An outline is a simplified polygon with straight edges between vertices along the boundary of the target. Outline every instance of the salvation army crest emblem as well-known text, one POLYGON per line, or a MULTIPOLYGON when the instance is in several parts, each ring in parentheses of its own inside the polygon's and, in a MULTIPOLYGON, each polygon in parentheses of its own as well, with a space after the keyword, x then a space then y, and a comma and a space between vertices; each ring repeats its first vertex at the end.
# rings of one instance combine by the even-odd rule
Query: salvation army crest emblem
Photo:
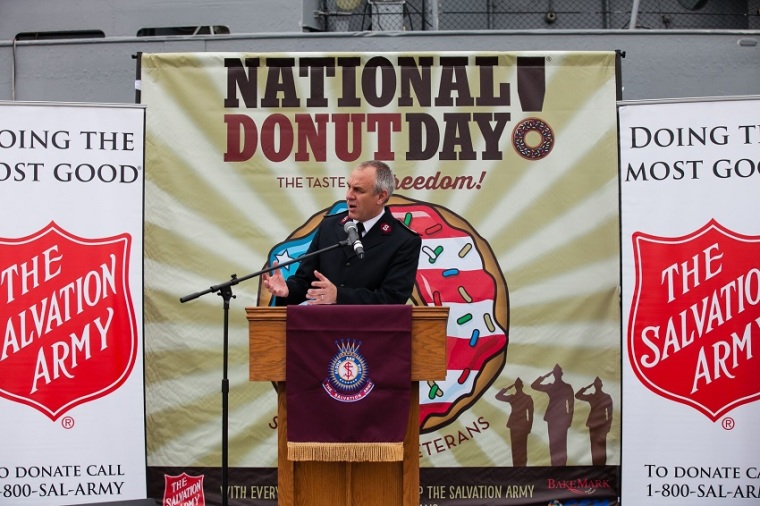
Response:
POLYGON ((760 399, 760 376, 752 359, 760 350, 760 236, 748 236, 732 231, 713 220, 698 230, 682 237, 661 237, 637 232, 632 235, 635 267, 635 286, 630 311, 627 340, 629 360, 636 375, 643 385, 662 397, 693 407, 713 421, 735 408, 760 399))
POLYGON ((204 476, 191 476, 184 472, 180 475, 174 476, 168 475, 164 475, 164 494, 162 506, 175 506, 184 505, 205 506, 205 496, 203 486, 204 476))
POLYGON ((345 339, 336 342, 338 351, 330 361, 328 377, 323 381, 323 388, 332 398, 341 402, 356 402, 367 396, 374 387, 374 383, 369 379, 368 368, 365 358, 359 352, 361 341, 345 339))
POLYGON ((105 396, 117 389, 126 381, 137 359, 138 337, 135 313, 130 292, 128 278, 131 236, 124 234, 111 237, 89 239, 75 236, 52 222, 37 232, 22 238, 0 238, 0 295, 2 338, 0 342, 0 397, 35 408, 54 421, 76 406, 105 396))

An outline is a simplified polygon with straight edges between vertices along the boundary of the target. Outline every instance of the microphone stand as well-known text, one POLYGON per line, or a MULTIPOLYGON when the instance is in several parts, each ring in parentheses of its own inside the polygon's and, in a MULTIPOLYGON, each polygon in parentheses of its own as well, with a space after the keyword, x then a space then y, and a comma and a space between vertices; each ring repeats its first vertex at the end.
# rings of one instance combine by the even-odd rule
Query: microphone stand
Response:
POLYGON ((216 293, 223 298, 223 374, 221 386, 222 398, 222 506, 228 506, 228 421, 229 415, 228 402, 229 396, 228 363, 229 308, 231 299, 236 297, 232 292, 232 286, 247 280, 320 254, 347 245, 351 245, 350 241, 346 239, 330 246, 300 256, 296 258, 275 266, 271 266, 239 278, 236 274, 232 274, 230 280, 213 286, 205 290, 193 293, 180 298, 180 302, 184 303, 210 293, 216 293))

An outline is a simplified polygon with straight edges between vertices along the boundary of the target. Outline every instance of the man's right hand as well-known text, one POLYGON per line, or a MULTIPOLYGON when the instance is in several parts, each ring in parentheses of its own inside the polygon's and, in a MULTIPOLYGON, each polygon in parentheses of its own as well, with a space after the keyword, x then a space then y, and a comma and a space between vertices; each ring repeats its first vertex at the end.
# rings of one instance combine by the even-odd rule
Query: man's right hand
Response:
MULTIPOLYGON (((287 297, 289 293, 289 289, 282 273, 281 269, 275 269, 271 274, 265 273, 263 275, 263 283, 266 289, 273 295, 277 297, 287 297)), ((276 267, 277 263, 273 266, 276 267)))

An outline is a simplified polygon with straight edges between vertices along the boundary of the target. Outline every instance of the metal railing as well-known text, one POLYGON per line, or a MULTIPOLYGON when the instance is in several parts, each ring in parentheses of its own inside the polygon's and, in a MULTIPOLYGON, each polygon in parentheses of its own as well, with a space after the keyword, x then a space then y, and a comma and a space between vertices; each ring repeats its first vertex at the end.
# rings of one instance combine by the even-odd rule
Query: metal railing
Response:
POLYGON ((646 29, 760 29, 760 0, 746 0, 322 0, 320 13, 326 31, 418 31, 441 30, 536 30, 540 29, 565 30, 646 29))

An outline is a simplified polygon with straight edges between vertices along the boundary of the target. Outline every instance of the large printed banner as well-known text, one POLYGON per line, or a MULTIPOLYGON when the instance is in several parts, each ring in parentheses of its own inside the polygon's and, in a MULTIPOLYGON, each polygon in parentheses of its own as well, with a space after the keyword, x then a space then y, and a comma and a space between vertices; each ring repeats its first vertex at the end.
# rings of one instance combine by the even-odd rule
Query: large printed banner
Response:
POLYGON ((665 505, 739 505, 755 503, 760 499, 760 440, 757 436, 757 422, 760 417, 760 370, 757 363, 760 340, 760 204, 760 125, 760 98, 747 97, 734 99, 624 103, 619 107, 621 152, 624 369, 623 503, 630 504, 665 505))
POLYGON ((143 357, 142 343, 144 107, 13 102, 0 105, 0 278, 0 505, 63 505, 146 498, 143 357))
POLYGON ((479 53, 257 54, 253 53, 141 54, 141 101, 148 109, 146 192, 146 356, 149 495, 170 504, 193 500, 220 503, 223 369, 229 374, 229 489, 225 491, 233 504, 272 504, 276 501, 277 403, 273 385, 248 382, 248 329, 244 307, 269 304, 270 297, 255 278, 234 286, 227 348, 223 339, 224 301, 214 293, 181 304, 179 298, 303 254, 322 215, 343 212, 348 173, 361 161, 380 158, 395 170, 398 189, 387 205, 396 217, 423 237, 417 282, 409 304, 449 306, 447 379, 420 385, 421 504, 462 504, 618 504, 620 445, 620 343, 616 80, 617 55, 613 52, 479 53))

